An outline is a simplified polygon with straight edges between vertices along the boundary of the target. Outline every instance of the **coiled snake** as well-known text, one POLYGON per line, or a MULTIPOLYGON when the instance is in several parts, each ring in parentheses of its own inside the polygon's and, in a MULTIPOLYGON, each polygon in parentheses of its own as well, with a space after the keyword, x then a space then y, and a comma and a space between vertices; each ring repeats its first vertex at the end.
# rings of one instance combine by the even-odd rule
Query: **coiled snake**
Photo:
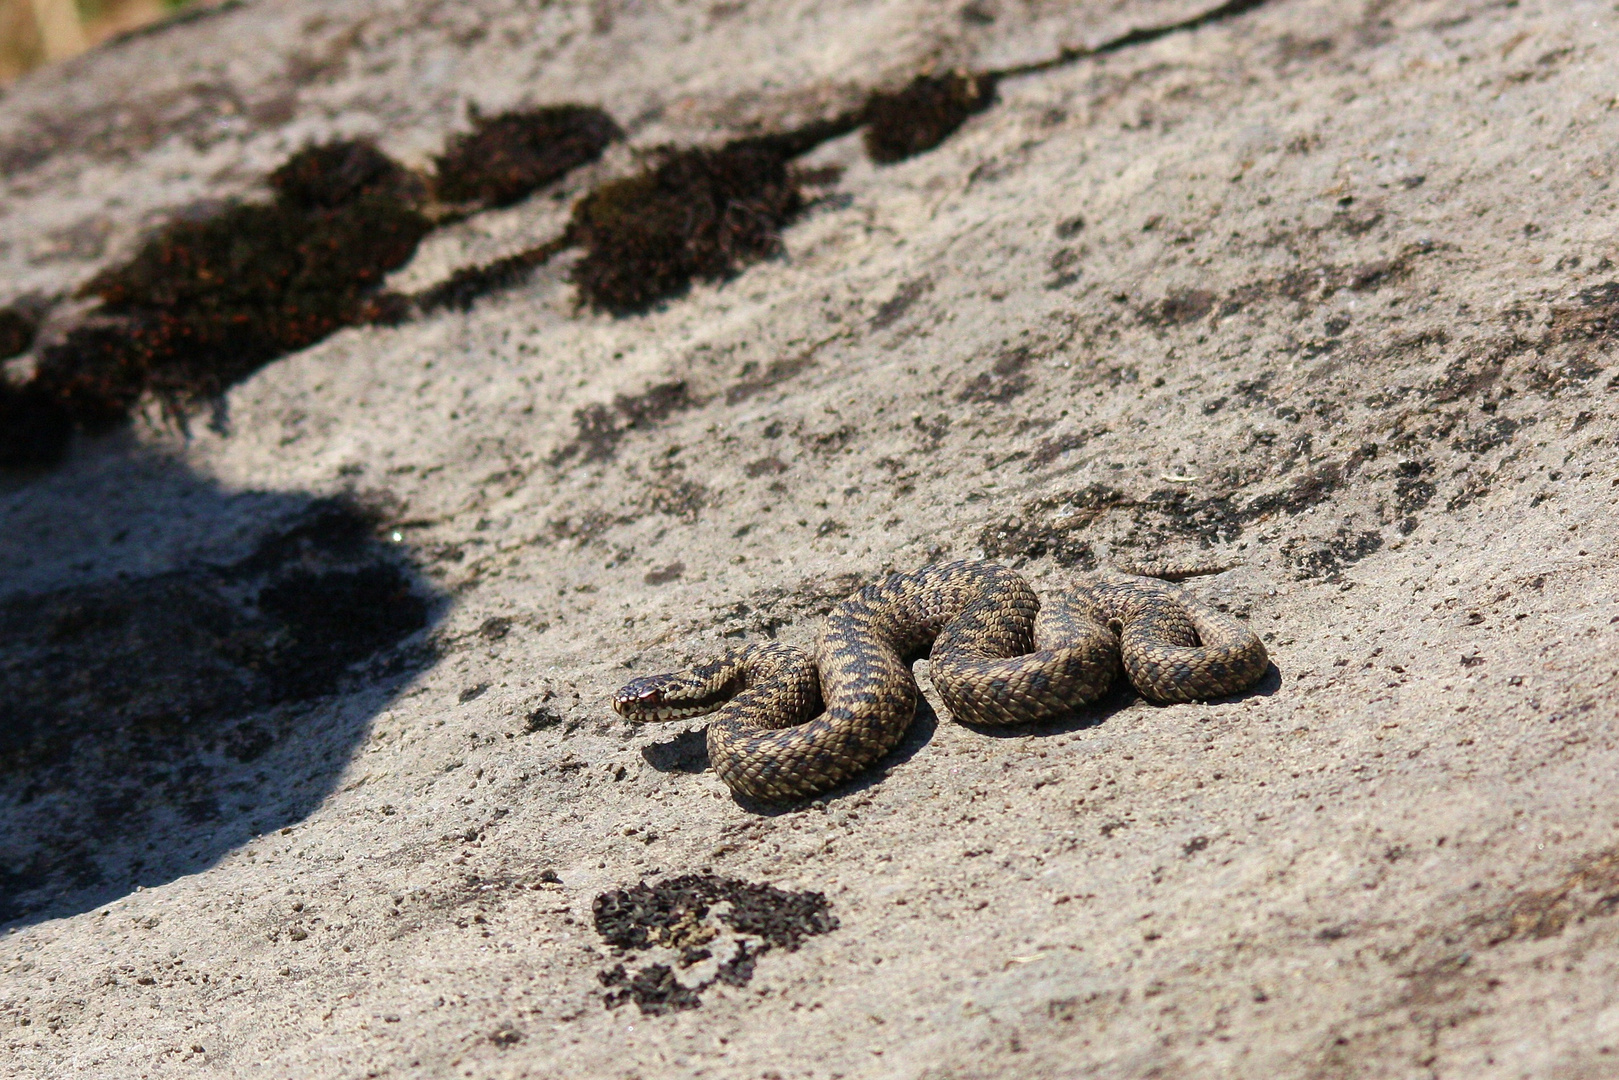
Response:
POLYGON ((910 663, 929 656, 933 683, 955 719, 985 725, 1025 724, 1058 717, 1104 694, 1121 666, 1138 692, 1160 702, 1207 701, 1254 686, 1269 666, 1265 646, 1249 628, 1164 581, 1103 570, 1079 581, 1071 594, 1041 601, 1021 575, 994 563, 962 561, 892 576, 859 591, 832 608, 811 653, 771 642, 746 645, 689 671, 638 678, 616 692, 613 708, 635 721, 673 720, 714 713, 706 734, 710 763, 735 793, 764 802, 790 801, 825 792, 868 768, 901 741, 913 718, 919 696, 910 663))

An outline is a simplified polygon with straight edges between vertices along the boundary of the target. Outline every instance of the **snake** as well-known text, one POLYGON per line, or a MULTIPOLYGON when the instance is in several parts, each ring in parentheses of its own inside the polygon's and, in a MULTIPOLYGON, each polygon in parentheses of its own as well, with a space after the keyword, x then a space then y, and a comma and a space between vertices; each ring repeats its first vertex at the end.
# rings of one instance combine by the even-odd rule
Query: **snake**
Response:
POLYGON ((1105 695, 1121 670, 1141 696, 1160 703, 1206 701, 1241 693, 1259 682, 1270 664, 1264 644, 1249 627, 1168 581, 1104 569, 1083 576, 1061 594, 1041 600, 1023 576, 1000 564, 969 559, 891 575, 853 593, 831 609, 808 652, 772 640, 745 644, 685 671, 639 677, 618 690, 611 702, 616 712, 634 722, 673 721, 711 714, 705 737, 711 766, 737 796, 763 803, 788 803, 827 793, 871 768, 903 739, 915 715, 920 692, 911 670, 915 660, 929 658, 932 683, 953 718, 972 726, 1032 725, 1061 718, 1105 695))

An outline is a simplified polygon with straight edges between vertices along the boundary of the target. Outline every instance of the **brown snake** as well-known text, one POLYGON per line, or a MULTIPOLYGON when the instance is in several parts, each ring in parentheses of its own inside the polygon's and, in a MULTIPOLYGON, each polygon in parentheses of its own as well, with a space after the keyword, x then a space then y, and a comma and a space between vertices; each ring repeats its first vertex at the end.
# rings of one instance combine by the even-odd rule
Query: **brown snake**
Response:
POLYGON ((1256 684, 1269 666, 1265 646, 1248 627, 1163 581, 1104 571, 1079 580, 1070 595, 1040 600, 1021 575, 988 562, 962 561, 895 575, 860 590, 834 607, 817 637, 813 654, 772 642, 749 644, 689 671, 638 678, 616 692, 613 708, 635 721, 672 720, 713 713, 706 735, 710 762, 735 794, 766 802, 790 801, 825 792, 868 768, 901 741, 913 718, 919 695, 910 664, 925 656, 931 660, 931 678, 949 711, 958 721, 987 725, 1026 724, 1061 716, 1105 693, 1122 665, 1132 685, 1147 698, 1163 702, 1206 700, 1240 692, 1256 684))

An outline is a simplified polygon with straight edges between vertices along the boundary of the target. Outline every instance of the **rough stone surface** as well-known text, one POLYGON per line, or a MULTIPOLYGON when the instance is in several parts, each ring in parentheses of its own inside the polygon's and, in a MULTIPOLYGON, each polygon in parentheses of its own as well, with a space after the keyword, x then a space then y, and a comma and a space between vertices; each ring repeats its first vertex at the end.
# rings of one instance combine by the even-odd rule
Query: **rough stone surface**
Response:
MULTIPOLYGON (((518 289, 399 326, 351 329, 264 368, 181 434, 152 409, 131 431, 77 444, 64 467, 0 485, 0 624, 6 627, 0 775, 0 884, 12 921, 0 942, 0 1060, 13 1076, 1430 1077, 1607 1077, 1619 1072, 1617 400, 1619 17, 1608 0, 1274 0, 1226 22, 998 84, 999 101, 927 154, 875 167, 853 133, 800 162, 843 172, 767 260, 635 317, 581 311, 562 256, 518 289), (1192 585, 1265 635, 1278 671, 1259 693, 1221 704, 1154 707, 1125 696, 1049 730, 968 731, 928 708, 882 773, 810 806, 766 815, 732 801, 686 727, 631 728, 605 704, 619 683, 755 636, 806 642, 829 603, 882 572, 978 553, 1019 565, 1045 591, 1099 559, 1218 558, 1239 565, 1192 585), (829 930, 755 955, 743 917, 681 909, 662 936, 693 950, 723 930, 731 959, 690 1008, 697 953, 621 955, 592 922, 596 898, 687 874, 826 898, 829 930), (372 619, 358 663, 301 695, 264 687, 285 657, 320 648, 277 581, 369 581, 325 602, 389 595, 409 617, 372 619), (655 1014, 604 1005, 629 992, 675 1005, 655 1014)), ((423 167, 480 111, 574 102, 606 108, 629 142, 526 202, 438 231, 396 277, 409 289, 555 236, 573 200, 656 144, 711 142, 803 123, 931 70, 1005 68, 1198 12, 1177 0, 674 4, 263 0, 222 7, 29 77, 0 98, 0 305, 63 298, 164 220, 243 195, 308 141, 363 136, 423 167)))

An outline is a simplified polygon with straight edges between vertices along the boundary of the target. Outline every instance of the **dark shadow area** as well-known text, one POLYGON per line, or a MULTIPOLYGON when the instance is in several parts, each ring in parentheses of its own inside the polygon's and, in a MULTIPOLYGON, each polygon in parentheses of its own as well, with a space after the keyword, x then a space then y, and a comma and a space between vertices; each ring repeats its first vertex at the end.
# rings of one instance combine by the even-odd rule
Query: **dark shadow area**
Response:
POLYGON ((1268 697, 1278 692, 1282 684, 1282 674, 1273 660, 1268 666, 1260 680, 1252 687, 1240 693, 1217 699, 1215 703, 1236 702, 1255 697, 1268 697))
POLYGON ((654 770, 665 773, 699 774, 707 770, 710 766, 706 743, 706 729, 683 731, 671 739, 664 742, 650 744, 642 748, 641 753, 643 757, 654 770))
POLYGON ((262 492, 228 492, 166 459, 105 445, 90 448, 52 476, 0 489, 0 711, 0 924, 65 916, 88 910, 141 886, 153 886, 205 869, 243 841, 304 819, 330 794, 377 713, 404 679, 434 659, 427 634, 445 604, 416 572, 406 551, 383 537, 379 514, 356 501, 262 492))

